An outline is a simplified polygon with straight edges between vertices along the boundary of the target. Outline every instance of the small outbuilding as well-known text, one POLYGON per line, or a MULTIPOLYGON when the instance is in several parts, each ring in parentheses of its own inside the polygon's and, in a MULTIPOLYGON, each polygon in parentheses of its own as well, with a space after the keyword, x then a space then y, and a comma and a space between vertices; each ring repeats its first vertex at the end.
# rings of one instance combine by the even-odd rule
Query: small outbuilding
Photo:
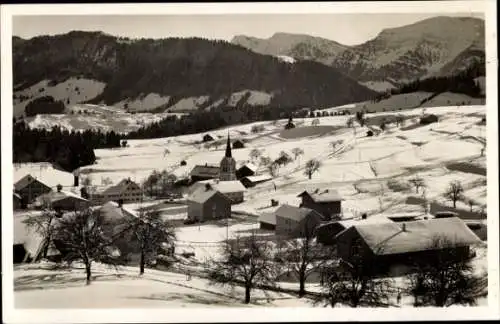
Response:
POLYGON ((243 141, 238 139, 233 142, 232 147, 234 149, 240 149, 245 147, 245 145, 243 141))
POLYGON ((237 179, 240 179, 248 176, 252 176, 256 174, 258 167, 255 165, 251 163, 246 163, 238 169, 235 171, 237 179))
POLYGON ((316 211, 322 215, 326 220, 330 220, 333 218, 339 218, 342 213, 342 208, 341 203, 343 199, 340 195, 337 190, 328 189, 321 191, 317 189, 311 192, 306 190, 297 196, 302 198, 302 200, 300 207, 304 207, 312 209, 316 211))
POLYGON ((218 166, 210 165, 206 164, 204 165, 196 165, 192 170, 190 173, 191 181, 194 182, 208 180, 213 179, 218 177, 220 172, 220 167, 218 166))
POLYGON ((323 220, 323 217, 317 212, 311 209, 291 206, 286 204, 281 206, 275 211, 276 223, 276 234, 281 236, 292 237, 302 237, 315 235, 316 228, 318 227, 323 220))
POLYGON ((247 188, 256 186, 258 184, 269 181, 273 179, 272 176, 268 175, 259 175, 255 176, 249 176, 245 177, 240 180, 243 185, 247 188))
POLYGON ((213 136, 209 134, 205 134, 203 137, 203 142, 207 142, 214 141, 214 137, 213 136))

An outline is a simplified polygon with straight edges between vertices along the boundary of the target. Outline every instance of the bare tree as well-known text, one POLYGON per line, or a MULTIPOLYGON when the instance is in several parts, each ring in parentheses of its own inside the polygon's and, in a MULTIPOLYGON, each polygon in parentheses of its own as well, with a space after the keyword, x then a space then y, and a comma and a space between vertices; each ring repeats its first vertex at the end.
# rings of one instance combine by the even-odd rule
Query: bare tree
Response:
POLYGON ((259 164, 263 166, 267 166, 272 163, 272 161, 269 157, 265 156, 261 156, 260 159, 259 164))
POLYGON ((350 118, 347 120, 347 124, 346 124, 348 128, 350 128, 354 126, 354 119, 352 118, 350 118))
POLYGON ((275 259, 275 252, 269 241, 259 241, 254 233, 250 237, 238 237, 234 240, 228 240, 223 243, 221 257, 211 259, 207 264, 207 268, 209 275, 209 279, 213 284, 229 285, 233 287, 239 284, 243 285, 245 289, 245 297, 244 301, 246 304, 250 303, 252 289, 260 285, 274 286, 277 270, 275 259))
POLYGON ((464 189, 460 181, 453 181, 449 183, 449 185, 444 194, 444 197, 452 201, 453 203, 453 207, 456 208, 456 202, 463 198, 463 195, 464 189))
POLYGON ((278 164, 274 162, 273 162, 269 164, 268 163, 267 168, 271 176, 275 177, 278 174, 279 168, 278 164))
POLYGON ((299 287, 299 297, 304 296, 306 292, 305 288, 305 284, 310 275, 314 273, 319 273, 323 267, 329 267, 334 258, 333 257, 333 250, 329 247, 317 245, 314 234, 314 228, 311 223, 306 223, 306 227, 304 228, 303 237, 287 240, 279 243, 278 256, 279 262, 283 265, 282 269, 285 269, 289 272, 294 274, 298 277, 299 287))
POLYGON ((299 156, 304 154, 304 150, 298 147, 292 149, 292 153, 294 156, 294 158, 296 161, 299 156))
POLYGON ((431 306, 446 307, 454 304, 467 305, 475 305, 478 297, 486 292, 487 283, 485 278, 476 277, 473 272, 473 268, 470 262, 471 258, 466 249, 462 249, 448 239, 437 236, 432 239, 430 248, 435 252, 431 255, 426 256, 426 260, 415 264, 415 272, 408 276, 409 282, 408 292, 414 297, 414 306, 431 306))
POLYGON ((262 154, 262 153, 259 149, 255 148, 250 151, 250 157, 252 160, 253 161, 258 159, 262 154))
POLYGON ((475 205, 475 201, 471 199, 468 199, 467 202, 470 208, 470 212, 473 212, 473 208, 475 205))
POLYGON ((161 173, 156 170, 153 170, 153 171, 144 181, 142 185, 144 189, 149 196, 154 196, 158 194, 157 190, 156 189, 159 181, 161 177, 161 173))
POLYGON ((333 151, 335 151, 338 146, 343 144, 343 140, 335 140, 337 141, 332 141, 330 144, 332 148, 333 151))
POLYGON ((155 259, 160 253, 163 250, 173 247, 174 241, 176 237, 175 228, 168 222, 163 220, 158 211, 141 211, 138 218, 132 220, 134 234, 138 241, 140 252, 140 276, 144 273, 146 258, 151 259, 155 259))
POLYGON ((87 187, 93 186, 92 185, 92 178, 91 176, 87 176, 82 179, 82 186, 87 187))
POLYGON ((423 178, 417 176, 412 178, 409 181, 410 184, 415 187, 416 193, 419 193, 419 189, 422 188, 426 187, 426 184, 423 178))
POLYGON ((101 178, 101 184, 105 186, 111 185, 114 182, 110 179, 112 178, 106 177, 105 178, 101 178))
POLYGON ((169 149, 167 148, 166 147, 163 153, 164 158, 165 156, 171 153, 169 149))
POLYGON ((78 211, 59 219, 57 223, 54 227, 53 238, 59 243, 62 248, 65 260, 69 262, 77 261, 81 261, 85 264, 86 278, 86 283, 90 285, 91 279, 91 268, 94 261, 112 264, 116 261, 115 257, 120 256, 113 244, 115 237, 105 233, 104 226, 104 220, 99 210, 86 209, 82 211, 78 211))
POLYGON ((313 174, 318 171, 321 166, 321 162, 315 159, 312 159, 306 162, 304 174, 308 176, 309 179, 311 179, 313 174))
POLYGON ((316 126, 320 124, 320 120, 317 118, 315 118, 311 123, 312 126, 316 126))
MULTIPOLYGON (((391 289, 393 284, 392 279, 377 278, 378 263, 371 258, 362 256, 361 253, 353 253, 349 260, 339 260, 341 262, 328 271, 330 275, 327 281, 326 287, 324 288, 327 302, 332 307, 339 303, 345 304, 351 307, 357 307, 361 306, 368 307, 376 307, 387 306, 391 289)), ((360 240, 355 240, 353 245, 360 247, 360 240)))
POLYGON ((23 222, 29 230, 33 230, 42 237, 43 241, 42 257, 45 258, 47 257, 49 247, 52 241, 54 230, 54 220, 58 214, 53 210, 45 209, 41 215, 37 215, 29 214, 23 222))

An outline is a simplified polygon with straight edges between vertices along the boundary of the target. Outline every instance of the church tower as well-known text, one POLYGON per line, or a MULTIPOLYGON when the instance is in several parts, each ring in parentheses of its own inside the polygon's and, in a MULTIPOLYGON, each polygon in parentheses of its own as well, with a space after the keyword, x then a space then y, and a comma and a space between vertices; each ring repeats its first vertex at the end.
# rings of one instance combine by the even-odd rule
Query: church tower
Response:
POLYGON ((231 149, 231 144, 229 134, 228 135, 227 144, 226 148, 225 157, 221 160, 220 165, 219 181, 231 181, 236 180, 236 163, 232 156, 231 149))

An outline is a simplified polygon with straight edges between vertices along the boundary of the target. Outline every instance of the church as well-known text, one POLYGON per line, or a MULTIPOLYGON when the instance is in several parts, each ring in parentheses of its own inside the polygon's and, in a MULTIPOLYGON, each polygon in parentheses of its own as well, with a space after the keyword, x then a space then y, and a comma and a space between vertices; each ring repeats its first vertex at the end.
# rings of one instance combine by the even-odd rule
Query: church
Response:
POLYGON ((242 183, 236 178, 236 162, 232 155, 230 138, 228 134, 227 144, 224 156, 220 163, 218 179, 215 179, 200 181, 194 184, 193 192, 205 189, 207 184, 209 184, 211 188, 222 193, 230 199, 232 204, 240 203, 244 201, 244 193, 246 189, 242 183))

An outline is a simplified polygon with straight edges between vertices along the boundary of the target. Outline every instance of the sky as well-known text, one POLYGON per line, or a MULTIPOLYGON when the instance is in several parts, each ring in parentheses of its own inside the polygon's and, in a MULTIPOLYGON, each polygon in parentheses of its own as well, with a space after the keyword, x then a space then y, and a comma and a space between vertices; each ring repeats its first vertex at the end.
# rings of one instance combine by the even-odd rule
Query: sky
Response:
POLYGON ((95 31, 101 31, 111 35, 135 38, 200 37, 212 39, 223 39, 229 41, 236 35, 244 35, 262 38, 267 38, 278 32, 305 34, 330 39, 346 45, 353 45, 360 44, 375 37, 384 29, 397 27, 410 24, 425 19, 442 15, 451 16, 475 17, 484 18, 478 14, 466 13, 456 13, 436 14, 424 13, 414 14, 410 13, 382 14, 371 14, 239 14, 197 15, 132 15, 52 16, 13 16, 13 35, 21 37, 26 39, 41 35, 51 35, 67 33, 72 30, 95 31))

